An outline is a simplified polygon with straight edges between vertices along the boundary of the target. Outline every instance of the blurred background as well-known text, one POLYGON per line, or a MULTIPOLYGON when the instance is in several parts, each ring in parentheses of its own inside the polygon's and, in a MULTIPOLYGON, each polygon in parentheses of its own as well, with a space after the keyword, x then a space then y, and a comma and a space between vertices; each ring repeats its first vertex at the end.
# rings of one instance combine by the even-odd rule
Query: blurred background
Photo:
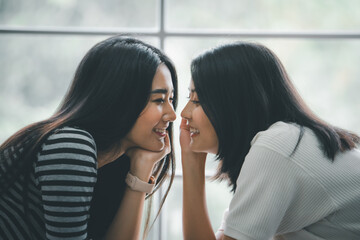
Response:
MULTIPOLYGON (((36 121, 49 117, 56 109, 65 93, 80 60, 94 44, 112 35, 120 33, 133 35, 164 50, 174 60, 179 76, 179 92, 178 118, 175 124, 175 139, 178 138, 179 115, 186 102, 190 73, 189 65, 192 58, 207 49, 216 45, 237 40, 247 40, 265 44, 278 55, 299 91, 312 110, 326 121, 360 134, 360 67, 360 0, 321 0, 311 1, 289 0, 181 0, 101 0, 0 0, 0 143, 21 127, 36 121)), ((175 141, 177 160, 177 173, 175 181, 163 209, 150 234, 148 239, 182 239, 182 186, 179 144, 175 141)), ((223 212, 228 205, 232 195, 226 183, 208 180, 207 185, 207 201, 210 217, 215 231, 220 224, 223 212)), ((207 175, 211 177, 218 163, 210 155, 207 164, 207 175)), ((158 193, 154 200, 152 210, 155 216, 158 209, 160 196, 164 190, 158 193)))

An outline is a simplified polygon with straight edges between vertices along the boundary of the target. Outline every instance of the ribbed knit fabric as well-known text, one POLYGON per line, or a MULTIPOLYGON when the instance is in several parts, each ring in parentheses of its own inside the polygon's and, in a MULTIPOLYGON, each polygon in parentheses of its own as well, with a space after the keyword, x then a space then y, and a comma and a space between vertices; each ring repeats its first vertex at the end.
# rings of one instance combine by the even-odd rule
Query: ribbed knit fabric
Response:
MULTIPOLYGON (((89 133, 79 129, 66 127, 57 131, 48 137, 38 155, 36 164, 34 162, 34 170, 30 175, 28 200, 24 200, 23 190, 24 185, 20 183, 23 176, 20 175, 15 182, 6 193, 0 196, 0 239, 8 240, 13 239, 19 240, 38 239, 87 239, 87 225, 89 218, 89 210, 97 175, 96 151, 95 142, 89 133), (28 221, 26 221, 24 209, 24 201, 27 201, 29 208, 28 221)), ((15 158, 14 155, 8 157, 15 158)))
POLYGON ((296 151, 293 151, 299 138, 300 130, 299 126, 278 121, 267 130, 259 133, 254 137, 251 148, 246 158, 237 181, 237 189, 229 207, 229 213, 225 226, 225 235, 238 239, 247 240, 267 240, 271 239, 310 240, 326 239, 331 240, 351 240, 360 239, 360 150, 354 150, 337 154, 334 162, 326 157, 320 148, 320 144, 313 132, 305 127, 305 132, 296 151))

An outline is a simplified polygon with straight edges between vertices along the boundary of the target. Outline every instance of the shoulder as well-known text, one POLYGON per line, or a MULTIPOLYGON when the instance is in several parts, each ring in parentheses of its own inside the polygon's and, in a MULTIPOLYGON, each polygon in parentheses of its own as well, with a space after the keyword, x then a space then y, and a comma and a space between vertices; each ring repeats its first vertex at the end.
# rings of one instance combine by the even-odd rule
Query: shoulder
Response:
POLYGON ((57 129, 52 133, 48 136, 44 142, 39 153, 39 161, 43 160, 56 159, 69 159, 86 161, 95 163, 97 158, 96 145, 94 140, 91 134, 84 130, 72 127, 65 127, 57 129))
MULTIPOLYGON (((301 128, 298 124, 292 123, 287 123, 279 121, 270 126, 267 130, 258 132, 252 140, 251 147, 258 146, 264 147, 279 153, 285 156, 290 156, 300 139, 301 132, 301 128)), ((304 135, 312 135, 310 129, 304 128, 304 135)))
POLYGON ((48 137, 45 141, 45 145, 51 145, 63 143, 68 143, 67 145, 68 147, 73 146, 81 147, 86 148, 90 148, 96 152, 96 146, 95 141, 90 133, 84 130, 72 127, 62 127, 64 128, 57 129, 51 134, 48 137))
POLYGON ((78 128, 70 127, 65 127, 57 129, 51 134, 50 134, 46 141, 58 139, 57 140, 61 141, 60 140, 66 141, 64 140, 75 140, 73 141, 80 140, 78 141, 83 140, 83 142, 85 142, 89 143, 94 146, 95 146, 95 142, 91 134, 88 132, 84 130, 78 128))
POLYGON ((280 121, 273 124, 267 129, 264 131, 258 132, 252 140, 251 145, 255 145, 264 144, 275 141, 282 141, 287 140, 287 141, 291 140, 292 142, 297 140, 299 136, 300 132, 300 126, 294 123, 287 123, 280 121))

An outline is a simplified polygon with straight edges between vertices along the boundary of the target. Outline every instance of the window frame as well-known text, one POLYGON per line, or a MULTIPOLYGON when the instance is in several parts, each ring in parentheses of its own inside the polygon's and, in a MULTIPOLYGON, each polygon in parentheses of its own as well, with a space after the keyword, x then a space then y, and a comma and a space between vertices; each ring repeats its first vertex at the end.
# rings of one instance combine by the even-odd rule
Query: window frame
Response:
MULTIPOLYGON (((271 38, 286 39, 360 39, 360 31, 261 31, 232 31, 210 30, 183 30, 179 31, 166 29, 166 12, 165 8, 166 0, 158 0, 158 14, 157 27, 148 29, 142 28, 100 28, 78 27, 30 27, 8 26, 0 26, 0 34, 6 34, 51 35, 85 35, 94 36, 98 35, 105 36, 111 36, 117 34, 124 34, 148 37, 154 37, 158 39, 160 43, 160 49, 165 50, 165 40, 170 37, 193 38, 243 38, 263 38, 267 39, 271 38)), ((160 240, 166 239, 166 230, 164 226, 164 217, 163 215, 167 208, 164 208, 160 214, 153 230, 158 238, 160 240)), ((155 203, 158 208, 161 203, 161 197, 164 193, 164 189, 161 187, 156 195, 158 200, 155 203)), ((176 179, 182 179, 182 172, 178 170, 175 176, 176 179)), ((210 177, 214 174, 210 171, 206 171, 206 177, 210 177)))

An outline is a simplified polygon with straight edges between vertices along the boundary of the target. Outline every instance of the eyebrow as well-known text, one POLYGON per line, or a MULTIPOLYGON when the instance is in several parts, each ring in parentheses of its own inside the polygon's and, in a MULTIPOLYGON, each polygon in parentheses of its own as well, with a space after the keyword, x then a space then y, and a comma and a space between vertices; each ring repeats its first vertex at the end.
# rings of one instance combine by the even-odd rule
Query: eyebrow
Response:
MULTIPOLYGON (((156 89, 151 91, 150 94, 167 94, 168 93, 168 89, 162 88, 164 89, 156 89)), ((174 91, 175 90, 172 90, 172 94, 174 91)))

